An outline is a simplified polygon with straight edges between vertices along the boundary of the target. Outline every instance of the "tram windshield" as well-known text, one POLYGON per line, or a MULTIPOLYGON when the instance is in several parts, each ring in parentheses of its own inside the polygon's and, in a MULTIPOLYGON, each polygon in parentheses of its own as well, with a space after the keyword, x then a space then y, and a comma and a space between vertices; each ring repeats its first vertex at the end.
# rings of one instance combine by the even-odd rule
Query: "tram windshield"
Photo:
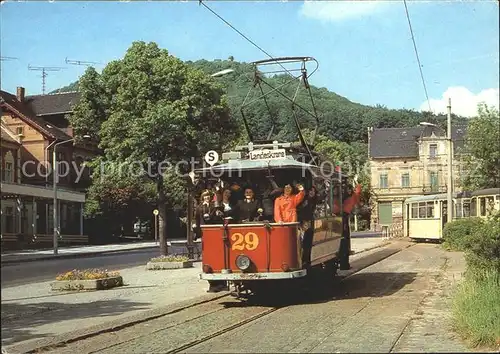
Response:
POLYGON ((215 176, 203 173, 195 183, 194 198, 196 202, 195 209, 203 203, 203 196, 210 195, 210 205, 214 210, 207 209, 203 214, 211 221, 206 223, 218 224, 226 220, 239 223, 264 222, 276 222, 276 199, 286 194, 297 209, 298 221, 303 218, 312 219, 341 214, 342 200, 349 195, 350 189, 345 178, 341 184, 337 174, 329 178, 315 176, 309 171, 293 168, 283 168, 281 169, 263 169, 232 171, 217 172, 215 176))

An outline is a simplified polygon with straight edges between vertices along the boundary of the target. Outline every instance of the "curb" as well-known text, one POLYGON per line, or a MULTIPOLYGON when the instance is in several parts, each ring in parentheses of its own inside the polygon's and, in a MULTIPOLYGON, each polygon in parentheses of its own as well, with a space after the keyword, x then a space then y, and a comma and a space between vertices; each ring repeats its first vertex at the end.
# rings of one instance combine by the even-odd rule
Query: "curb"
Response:
MULTIPOLYGON (((102 334, 115 331, 132 326, 174 313, 179 312, 188 308, 225 297, 230 296, 231 292, 226 292, 204 295, 199 297, 158 308, 144 311, 138 314, 82 329, 77 331, 66 333, 49 338, 36 339, 28 343, 13 344, 9 346, 5 346, 5 352, 10 354, 17 353, 35 353, 41 350, 50 350, 65 344, 82 340, 102 334)), ((395 254, 400 252, 413 245, 409 243, 400 246, 395 243, 390 242, 372 247, 355 254, 360 254, 367 251, 379 248, 384 248, 376 252, 360 259, 353 261, 350 269, 339 275, 340 280, 344 280, 356 273, 395 254), (372 260, 376 258, 375 262, 372 260)))
POLYGON ((158 246, 150 246, 146 247, 136 248, 120 250, 100 251, 80 253, 67 254, 59 255, 51 255, 43 256, 35 258, 29 258, 13 260, 6 260, 0 262, 1 265, 10 265, 14 264, 32 262, 46 260, 54 260, 63 259, 80 258, 93 257, 103 255, 103 256, 116 254, 121 253, 129 253, 136 252, 144 250, 150 250, 158 248, 158 246))

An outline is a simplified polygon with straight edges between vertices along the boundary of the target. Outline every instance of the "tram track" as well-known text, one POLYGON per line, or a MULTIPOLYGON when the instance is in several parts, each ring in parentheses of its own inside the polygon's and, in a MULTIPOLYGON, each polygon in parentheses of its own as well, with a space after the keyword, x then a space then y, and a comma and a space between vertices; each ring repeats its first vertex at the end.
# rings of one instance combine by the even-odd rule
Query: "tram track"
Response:
MULTIPOLYGON (((171 353, 180 353, 259 320, 288 307, 297 302, 281 301, 266 305, 259 305, 258 302, 234 300, 231 293, 227 293, 210 300, 184 308, 144 321, 88 336, 83 338, 66 341, 62 343, 41 347, 28 351, 22 351, 31 353, 45 351, 56 353, 70 353, 76 350, 81 353, 99 353, 130 352, 130 347, 137 346, 140 342, 141 352, 147 351, 148 337, 154 335, 162 337, 164 332, 170 343, 166 343, 165 348, 162 352, 171 353)), ((367 252, 368 254, 353 261, 351 270, 344 272, 345 276, 339 276, 335 282, 336 286, 349 279, 364 269, 385 259, 407 247, 389 247, 367 252)))

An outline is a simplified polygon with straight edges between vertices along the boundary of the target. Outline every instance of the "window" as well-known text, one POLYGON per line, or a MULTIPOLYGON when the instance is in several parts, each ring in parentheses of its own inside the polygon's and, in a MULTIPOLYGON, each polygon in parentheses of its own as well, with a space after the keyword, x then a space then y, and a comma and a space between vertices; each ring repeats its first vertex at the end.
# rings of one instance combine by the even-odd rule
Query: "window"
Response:
POLYGON ((470 207, 471 206, 470 201, 464 201, 463 204, 463 217, 466 218, 471 216, 471 212, 470 207))
POLYGON ((473 198, 471 201, 470 206, 470 216, 473 217, 477 217, 477 198, 473 198))
POLYGON ((432 158, 436 158, 437 154, 437 144, 430 144, 429 149, 429 157, 432 158))
POLYGON ((2 171, 2 181, 12 183, 14 182, 14 158, 11 152, 12 151, 8 151, 5 156, 4 165, 2 171))
POLYGON ((455 215, 453 215, 457 218, 462 218, 463 216, 463 212, 462 214, 463 209, 463 205, 461 201, 457 202, 454 201, 453 203, 455 206, 455 215))
POLYGON ((486 216, 487 206, 487 202, 486 197, 482 197, 479 199, 480 203, 480 216, 486 216))
POLYGON ((431 171, 430 174, 430 183, 431 191, 433 192, 437 192, 438 190, 438 185, 439 187, 438 180, 438 172, 434 171, 431 171))
POLYGON ((24 130, 23 127, 16 127, 16 134, 18 135, 22 135, 24 134, 24 130))
POLYGON ((435 217, 434 212, 434 202, 421 202, 417 203, 412 203, 411 208, 411 218, 425 219, 426 218, 433 218, 435 217))
POLYGON ((418 205, 417 203, 413 203, 411 206, 411 218, 418 218, 418 205))
POLYGON ((380 176, 380 188, 388 188, 388 178, 387 173, 382 173, 380 176))
POLYGON ((404 188, 406 188, 410 187, 410 177, 409 173, 403 173, 401 176, 401 186, 404 188))

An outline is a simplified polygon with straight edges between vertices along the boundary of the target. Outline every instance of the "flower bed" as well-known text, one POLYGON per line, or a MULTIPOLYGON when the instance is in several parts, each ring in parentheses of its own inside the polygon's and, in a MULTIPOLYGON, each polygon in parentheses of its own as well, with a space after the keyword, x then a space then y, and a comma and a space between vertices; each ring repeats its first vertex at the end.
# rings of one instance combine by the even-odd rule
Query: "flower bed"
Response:
POLYGON ((165 256, 161 256, 152 258, 147 264, 146 268, 149 270, 177 269, 184 268, 188 268, 193 266, 192 261, 190 261, 188 257, 180 255, 169 255, 165 256))
POLYGON ((102 290, 123 285, 123 280, 119 272, 108 272, 107 270, 95 269, 91 269, 79 270, 76 269, 60 274, 56 277, 56 281, 51 283, 52 290, 102 290))

